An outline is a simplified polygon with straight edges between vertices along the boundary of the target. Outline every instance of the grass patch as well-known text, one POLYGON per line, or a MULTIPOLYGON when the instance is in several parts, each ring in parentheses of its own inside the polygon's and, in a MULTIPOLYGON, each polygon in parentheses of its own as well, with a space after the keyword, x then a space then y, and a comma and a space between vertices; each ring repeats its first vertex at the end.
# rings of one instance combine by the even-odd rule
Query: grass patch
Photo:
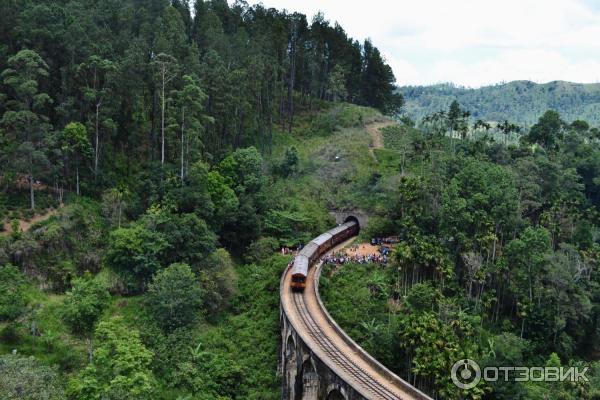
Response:
POLYGON ((387 284, 384 267, 377 264, 346 264, 340 267, 329 265, 324 267, 319 287, 322 298, 327 309, 335 320, 345 332, 368 352, 377 358, 378 352, 377 344, 373 341, 375 331, 372 332, 371 326, 380 326, 388 321, 387 291, 385 285, 387 284))

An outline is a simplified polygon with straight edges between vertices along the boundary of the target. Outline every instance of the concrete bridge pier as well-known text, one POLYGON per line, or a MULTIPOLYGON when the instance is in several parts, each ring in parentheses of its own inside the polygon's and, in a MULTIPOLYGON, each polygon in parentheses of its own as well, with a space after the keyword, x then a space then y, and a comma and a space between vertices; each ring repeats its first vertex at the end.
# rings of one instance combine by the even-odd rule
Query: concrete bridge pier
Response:
POLYGON ((281 312, 282 344, 280 361, 279 372, 282 377, 282 400, 366 400, 344 381, 321 360, 311 350, 304 342, 283 312, 281 312))
POLYGON ((303 364, 303 381, 302 396, 302 400, 319 400, 318 396, 319 394, 319 376, 316 371, 313 360, 309 359, 303 364))

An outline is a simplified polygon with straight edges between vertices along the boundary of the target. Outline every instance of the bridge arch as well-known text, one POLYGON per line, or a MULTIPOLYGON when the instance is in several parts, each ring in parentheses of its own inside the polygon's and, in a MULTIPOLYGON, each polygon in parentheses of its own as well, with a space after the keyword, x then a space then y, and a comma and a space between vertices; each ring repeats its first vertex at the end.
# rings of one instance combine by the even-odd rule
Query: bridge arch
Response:
POLYGON ((287 337, 286 341, 286 345, 285 349, 286 351, 286 355, 296 354, 296 344, 292 334, 290 333, 287 337))
POLYGON ((332 384, 328 386, 327 391, 327 395, 326 400, 348 400, 348 396, 345 391, 344 388, 337 384, 332 384))

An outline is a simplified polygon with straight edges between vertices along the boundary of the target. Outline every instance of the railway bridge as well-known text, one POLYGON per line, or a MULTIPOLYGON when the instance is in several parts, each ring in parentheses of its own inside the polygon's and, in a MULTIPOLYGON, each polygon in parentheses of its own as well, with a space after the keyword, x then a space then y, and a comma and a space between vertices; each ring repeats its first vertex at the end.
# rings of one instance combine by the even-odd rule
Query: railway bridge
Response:
MULTIPOLYGON (((290 269, 286 269, 282 276, 280 286, 280 316, 282 340, 279 371, 282 376, 282 400, 364 400, 432 399, 400 378, 374 359, 359 346, 339 327, 326 310, 319 295, 318 284, 322 266, 318 262, 309 269, 304 292, 293 292, 290 287, 291 279, 290 269)), ((359 219, 352 215, 345 218, 359 219)))

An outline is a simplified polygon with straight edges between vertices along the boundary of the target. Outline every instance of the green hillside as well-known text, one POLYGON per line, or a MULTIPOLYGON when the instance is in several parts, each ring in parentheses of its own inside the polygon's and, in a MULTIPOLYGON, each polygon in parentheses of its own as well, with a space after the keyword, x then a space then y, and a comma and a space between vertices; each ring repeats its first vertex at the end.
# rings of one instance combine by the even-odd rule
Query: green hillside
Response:
POLYGON ((491 121, 498 121, 509 120, 522 125, 533 125, 539 116, 549 109, 553 109, 559 112, 564 119, 569 122, 578 119, 583 119, 594 125, 600 124, 600 84, 582 84, 560 81, 556 81, 544 84, 538 84, 528 81, 514 81, 508 83, 474 89, 459 87, 452 84, 441 84, 430 86, 408 86, 399 88, 406 101, 405 111, 412 119, 419 120, 425 115, 447 108, 452 101, 456 99, 463 107, 471 111, 473 118, 491 121))

